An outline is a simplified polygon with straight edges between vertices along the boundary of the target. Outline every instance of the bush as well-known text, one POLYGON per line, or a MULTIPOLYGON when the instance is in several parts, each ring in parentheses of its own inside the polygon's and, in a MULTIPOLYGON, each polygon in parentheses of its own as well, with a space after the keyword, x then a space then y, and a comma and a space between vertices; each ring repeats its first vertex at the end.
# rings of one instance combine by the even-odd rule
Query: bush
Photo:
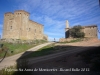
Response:
POLYGON ((75 26, 69 30, 70 32, 71 37, 76 38, 83 38, 85 36, 84 32, 81 31, 82 27, 79 25, 77 26, 75 26))

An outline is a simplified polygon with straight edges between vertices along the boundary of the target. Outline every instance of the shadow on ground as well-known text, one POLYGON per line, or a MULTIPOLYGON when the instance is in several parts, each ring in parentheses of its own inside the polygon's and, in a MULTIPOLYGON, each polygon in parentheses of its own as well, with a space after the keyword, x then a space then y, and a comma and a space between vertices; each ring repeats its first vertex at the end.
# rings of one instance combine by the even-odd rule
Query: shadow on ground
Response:
POLYGON ((55 47, 52 47, 48 48, 38 51, 33 52, 29 51, 26 51, 17 61, 17 69, 20 70, 16 72, 12 75, 100 75, 100 49, 99 51, 100 47, 100 46, 98 47, 90 47, 74 46, 59 46, 55 47), (42 61, 35 62, 38 61, 34 59, 39 58, 36 56, 42 56, 46 58, 44 58, 38 59, 42 61), (57 55, 53 55, 46 57, 42 55, 49 55, 53 53, 58 53, 57 55), (50 60, 50 57, 54 57, 52 58, 50 60), (48 58, 49 58, 48 60, 44 60, 48 58), (31 58, 30 60, 27 58, 31 58), (61 54, 59 53, 62 52, 61 54), (66 52, 67 51, 69 52, 66 52), (33 57, 35 58, 32 58, 33 57))

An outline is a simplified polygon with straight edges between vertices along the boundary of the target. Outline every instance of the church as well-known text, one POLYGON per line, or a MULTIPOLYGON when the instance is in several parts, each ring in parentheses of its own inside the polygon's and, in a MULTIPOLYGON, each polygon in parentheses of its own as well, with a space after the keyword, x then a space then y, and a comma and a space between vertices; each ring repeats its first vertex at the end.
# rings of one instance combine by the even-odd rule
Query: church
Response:
MULTIPOLYGON (((97 38, 98 37, 97 34, 97 25, 88 25, 86 26, 82 26, 82 32, 86 33, 85 34, 85 37, 88 38, 97 38)), ((70 38, 71 37, 70 34, 69 29, 70 31, 71 27, 69 27, 69 23, 67 19, 66 23, 65 34, 65 38, 70 38)))
MULTIPOLYGON (((97 31, 98 33, 98 29, 97 25, 85 25, 87 26, 82 26, 82 30, 80 31, 84 32, 85 36, 83 37, 88 38, 96 38, 97 40, 98 36, 97 33, 98 35, 97 31)), ((60 42, 70 41, 74 39, 74 38, 71 37, 70 33, 70 29, 74 27, 70 27, 69 24, 68 19, 66 22, 65 34, 65 38, 60 38, 59 41, 60 42)))

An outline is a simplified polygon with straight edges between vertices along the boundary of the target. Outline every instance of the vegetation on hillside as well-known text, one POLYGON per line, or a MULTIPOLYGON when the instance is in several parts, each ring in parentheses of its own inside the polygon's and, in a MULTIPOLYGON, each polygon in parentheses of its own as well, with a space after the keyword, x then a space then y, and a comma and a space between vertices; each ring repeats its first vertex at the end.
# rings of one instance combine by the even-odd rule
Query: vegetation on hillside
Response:
POLYGON ((82 30, 82 27, 80 25, 76 25, 78 26, 75 26, 69 30, 70 32, 71 37, 76 38, 84 38, 85 35, 84 32, 80 31, 82 30))
POLYGON ((23 52, 33 47, 46 42, 47 41, 41 40, 35 40, 34 42, 26 43, 14 43, 2 42, 1 46, 3 43, 3 45, 0 49, 0 58, 3 58, 5 54, 5 52, 7 52, 6 56, 10 56, 18 53, 23 52))
POLYGON ((29 68, 29 64, 28 60, 24 59, 25 60, 19 61, 18 60, 17 65, 8 67, 3 68, 5 69, 0 70, 0 75, 33 75, 31 74, 32 72, 33 71, 28 71, 29 68))
POLYGON ((68 41, 60 42, 58 42, 62 44, 65 43, 72 43, 79 42, 83 41, 83 38, 75 38, 75 39, 68 41))
POLYGON ((55 45, 55 43, 49 45, 42 47, 44 48, 41 48, 37 51, 35 51, 21 58, 22 59, 36 57, 43 56, 51 54, 60 52, 64 51, 69 50, 75 46, 63 46, 55 45))

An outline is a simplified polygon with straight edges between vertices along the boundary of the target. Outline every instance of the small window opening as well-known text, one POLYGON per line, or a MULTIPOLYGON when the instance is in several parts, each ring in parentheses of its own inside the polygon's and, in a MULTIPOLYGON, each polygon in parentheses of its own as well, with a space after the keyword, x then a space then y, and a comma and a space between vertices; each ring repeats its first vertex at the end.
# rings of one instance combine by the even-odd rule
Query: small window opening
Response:
POLYGON ((30 27, 29 30, 30 32, 30 27))
POLYGON ((12 26, 10 26, 10 29, 12 29, 12 26))

